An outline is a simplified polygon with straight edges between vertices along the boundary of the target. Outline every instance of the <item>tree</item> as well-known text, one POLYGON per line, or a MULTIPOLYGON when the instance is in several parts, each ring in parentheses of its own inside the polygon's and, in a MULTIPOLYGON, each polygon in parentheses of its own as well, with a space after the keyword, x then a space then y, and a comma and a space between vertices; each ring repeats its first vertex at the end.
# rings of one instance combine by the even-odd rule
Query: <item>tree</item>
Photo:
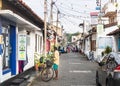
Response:
POLYGON ((77 32, 75 33, 66 33, 66 37, 67 35, 68 42, 72 42, 71 41, 72 36, 76 36, 80 34, 81 33, 77 32))

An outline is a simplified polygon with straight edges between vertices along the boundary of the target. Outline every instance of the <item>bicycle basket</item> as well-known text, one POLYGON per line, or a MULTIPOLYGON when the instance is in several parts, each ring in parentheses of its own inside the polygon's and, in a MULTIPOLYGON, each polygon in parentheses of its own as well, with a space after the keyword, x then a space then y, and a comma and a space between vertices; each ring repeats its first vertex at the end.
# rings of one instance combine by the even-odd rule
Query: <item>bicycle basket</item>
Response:
POLYGON ((48 67, 52 67, 53 63, 49 60, 46 61, 46 66, 48 67))

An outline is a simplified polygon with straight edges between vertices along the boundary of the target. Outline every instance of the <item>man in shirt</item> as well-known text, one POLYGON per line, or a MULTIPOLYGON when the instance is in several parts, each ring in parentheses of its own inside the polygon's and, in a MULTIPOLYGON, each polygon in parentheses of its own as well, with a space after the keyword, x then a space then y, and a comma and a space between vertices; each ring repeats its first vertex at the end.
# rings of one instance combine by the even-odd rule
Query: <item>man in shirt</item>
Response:
POLYGON ((59 53, 57 49, 57 47, 54 47, 55 52, 54 53, 54 61, 53 68, 55 72, 55 76, 56 75, 54 79, 57 80, 58 80, 58 72, 59 60, 59 53))

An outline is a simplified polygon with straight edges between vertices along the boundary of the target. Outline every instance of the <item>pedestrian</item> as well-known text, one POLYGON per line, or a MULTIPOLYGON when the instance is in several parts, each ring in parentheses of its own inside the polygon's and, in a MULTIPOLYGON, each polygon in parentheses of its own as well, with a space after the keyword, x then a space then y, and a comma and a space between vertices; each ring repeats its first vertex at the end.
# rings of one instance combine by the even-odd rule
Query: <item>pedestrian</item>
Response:
POLYGON ((55 52, 54 53, 54 61, 53 68, 55 72, 55 78, 53 79, 58 80, 58 73, 59 61, 59 53, 57 49, 57 47, 54 47, 55 52))

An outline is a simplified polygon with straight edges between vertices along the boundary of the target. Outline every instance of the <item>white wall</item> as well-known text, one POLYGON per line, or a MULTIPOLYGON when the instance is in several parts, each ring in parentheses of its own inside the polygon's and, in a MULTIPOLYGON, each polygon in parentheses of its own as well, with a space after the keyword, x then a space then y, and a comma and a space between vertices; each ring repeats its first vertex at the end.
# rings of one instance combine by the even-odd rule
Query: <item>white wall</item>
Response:
MULTIPOLYGON (((34 66, 34 59, 35 45, 35 33, 34 32, 30 32, 30 36, 29 34, 28 37, 30 41, 29 42, 31 43, 27 44, 27 52, 28 62, 26 66, 25 65, 24 70, 26 70, 34 66)), ((27 39, 27 41, 28 41, 28 40, 27 39)))
POLYGON ((118 39, 119 35, 115 35, 114 37, 114 41, 115 41, 113 50, 114 52, 118 52, 118 45, 117 47, 118 43, 118 39))
MULTIPOLYGON (((37 31, 35 32, 31 32, 29 36, 28 34, 29 40, 30 38, 30 42, 31 43, 27 44, 27 48, 28 62, 27 64, 24 68, 24 70, 26 70, 34 66, 34 58, 35 48, 35 44, 36 40, 35 42, 35 36, 36 34, 42 37, 42 41, 41 39, 42 43, 42 45, 43 47, 43 37, 42 32, 38 31, 40 32, 37 31)), ((38 52, 38 53, 42 53, 43 48, 42 46, 39 51, 38 52)), ((37 44, 38 44, 38 43, 37 42, 37 44)))
POLYGON ((90 46, 90 38, 88 38, 90 37, 86 38, 85 43, 85 49, 84 53, 88 56, 89 56, 90 46))
POLYGON ((1 82, 3 82, 13 77, 12 75, 11 77, 11 72, 10 72, 6 74, 1 77, 1 82))
POLYGON ((85 41, 85 51, 89 51, 90 49, 90 41, 88 37, 85 41))

